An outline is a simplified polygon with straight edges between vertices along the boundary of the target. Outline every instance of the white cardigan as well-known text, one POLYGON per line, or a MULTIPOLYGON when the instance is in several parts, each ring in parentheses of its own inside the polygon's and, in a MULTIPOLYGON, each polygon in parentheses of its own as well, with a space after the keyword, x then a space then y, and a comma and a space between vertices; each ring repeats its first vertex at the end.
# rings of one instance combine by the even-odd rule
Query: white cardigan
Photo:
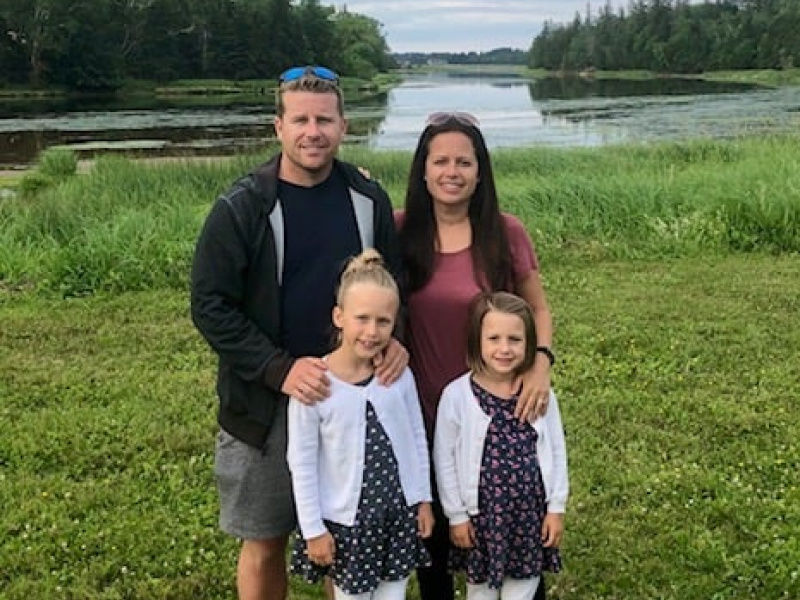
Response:
POLYGON ((426 437, 415 382, 407 367, 398 381, 389 386, 381 385, 375 378, 364 387, 342 381, 328 372, 331 383, 331 394, 327 399, 309 406, 293 398, 289 401, 287 460, 291 473, 300 530, 304 539, 314 538, 327 532, 323 519, 349 526, 354 524, 359 502, 364 468, 366 429, 366 402, 368 398, 391 443, 398 465, 400 482, 407 505, 431 501, 430 468, 426 437))
MULTIPOLYGON (((478 502, 478 487, 486 434, 491 419, 481 408, 471 389, 471 371, 451 382, 444 390, 439 404, 435 431, 433 456, 438 489, 444 512, 452 525, 463 523, 481 511, 478 502)), ((530 424, 536 429, 538 436, 536 451, 544 483, 548 512, 561 513, 565 511, 568 494, 568 478, 566 449, 562 424, 557 399, 551 389, 546 415, 530 424)))

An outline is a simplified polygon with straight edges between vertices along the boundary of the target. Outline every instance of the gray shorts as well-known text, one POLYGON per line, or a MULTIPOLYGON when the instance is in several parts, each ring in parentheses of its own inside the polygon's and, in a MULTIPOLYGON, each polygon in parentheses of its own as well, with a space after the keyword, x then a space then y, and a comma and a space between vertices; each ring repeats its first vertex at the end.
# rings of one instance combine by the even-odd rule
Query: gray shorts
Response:
POLYGON ((283 402, 276 414, 276 419, 271 429, 266 448, 266 452, 248 445, 222 430, 218 434, 214 467, 220 503, 220 528, 227 533, 244 540, 261 540, 275 538, 290 534, 296 526, 296 517, 289 469, 286 460, 286 406, 283 402))

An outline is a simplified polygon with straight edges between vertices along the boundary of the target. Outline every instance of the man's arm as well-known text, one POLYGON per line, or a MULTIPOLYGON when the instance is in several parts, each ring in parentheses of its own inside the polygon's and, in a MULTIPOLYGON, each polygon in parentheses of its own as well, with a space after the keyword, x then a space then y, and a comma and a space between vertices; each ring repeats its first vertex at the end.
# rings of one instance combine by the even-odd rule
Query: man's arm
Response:
POLYGON ((272 387, 278 390, 295 360, 279 347, 246 315, 244 308, 248 261, 245 224, 242 217, 237 218, 229 198, 222 196, 215 204, 206 220, 196 245, 191 274, 191 313, 194 324, 220 358, 244 380, 268 379, 272 387))

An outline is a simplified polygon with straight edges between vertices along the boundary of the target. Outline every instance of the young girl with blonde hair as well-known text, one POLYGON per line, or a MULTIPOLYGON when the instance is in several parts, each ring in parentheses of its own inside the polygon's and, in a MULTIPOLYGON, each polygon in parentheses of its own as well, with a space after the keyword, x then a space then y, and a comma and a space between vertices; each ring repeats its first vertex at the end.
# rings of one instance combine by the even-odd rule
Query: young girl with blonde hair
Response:
POLYGON ((325 357, 332 386, 329 398, 309 405, 294 397, 289 403, 287 460, 290 467, 300 529, 292 559, 292 571, 314 582, 327 573, 331 576, 336 600, 403 600, 410 572, 428 560, 421 538, 429 536, 433 526, 428 448, 415 383, 408 367, 396 382, 387 386, 376 381, 373 360, 391 340, 400 303, 397 285, 376 251, 371 249, 352 259, 342 275, 332 316, 338 335, 338 346, 325 357))

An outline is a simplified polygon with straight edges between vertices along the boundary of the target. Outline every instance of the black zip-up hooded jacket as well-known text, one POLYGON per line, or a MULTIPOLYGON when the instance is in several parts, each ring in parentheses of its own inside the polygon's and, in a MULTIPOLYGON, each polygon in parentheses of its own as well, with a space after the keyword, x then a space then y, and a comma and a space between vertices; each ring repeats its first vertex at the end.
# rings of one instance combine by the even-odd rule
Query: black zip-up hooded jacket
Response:
MULTIPOLYGON (((191 311, 193 322, 219 357, 217 384, 219 402, 218 423, 228 433, 254 447, 262 448, 274 418, 276 403, 287 399, 280 389, 295 359, 277 344, 281 339, 280 278, 283 257, 282 220, 277 192, 278 155, 240 179, 224 194, 218 198, 207 218, 197 242, 191 274, 191 311)), ((355 166, 336 160, 333 165, 347 183, 356 215, 363 247, 374 246, 382 255, 389 269, 396 274, 400 273, 397 240, 392 208, 388 195, 376 182, 366 179, 355 166)))

